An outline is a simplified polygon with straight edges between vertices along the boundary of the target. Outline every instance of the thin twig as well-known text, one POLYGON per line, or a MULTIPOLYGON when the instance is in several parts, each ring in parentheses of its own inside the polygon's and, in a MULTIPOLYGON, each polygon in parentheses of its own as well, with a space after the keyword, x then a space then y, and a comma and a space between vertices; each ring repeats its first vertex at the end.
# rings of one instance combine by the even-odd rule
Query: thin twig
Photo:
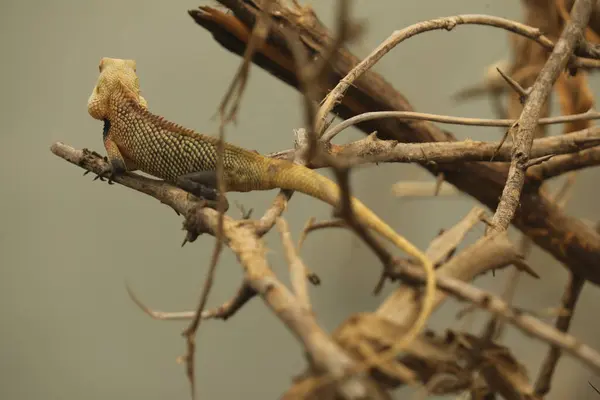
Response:
POLYGON ((484 209, 479 207, 475 207, 470 210, 468 214, 452 227, 441 234, 431 241, 425 253, 430 260, 435 264, 437 264, 445 261, 464 239, 466 235, 477 223, 482 221, 485 215, 484 209))
POLYGON ((508 84, 519 96, 520 102, 523 104, 526 100, 528 96, 531 91, 531 88, 525 89, 515 80, 503 72, 500 68, 495 68, 501 76, 508 84))
POLYGON ((546 155, 536 158, 530 158, 525 164, 523 168, 526 170, 530 168, 543 163, 550 160, 551 159, 556 155, 554 154, 548 154, 550 155, 546 155))
POLYGON ((386 268, 393 264, 394 258, 391 254, 377 238, 369 231, 367 227, 357 220, 352 205, 352 198, 349 177, 349 169, 339 166, 334 169, 340 190, 340 199, 337 208, 335 212, 337 217, 342 218, 347 224, 373 251, 378 257, 384 266, 386 268))
MULTIPOLYGON (((324 129, 327 115, 341 99, 348 87, 366 71, 372 68, 374 64, 401 42, 407 39, 424 32, 443 29, 450 31, 459 25, 471 24, 492 26, 504 29, 529 38, 539 43, 547 49, 553 49, 554 45, 552 41, 542 34, 540 30, 508 19, 485 15, 460 15, 451 17, 440 18, 417 23, 401 30, 396 31, 347 74, 329 94, 323 103, 318 114, 318 125, 317 133, 322 134, 324 129)), ((590 61, 595 65, 600 64, 593 60, 579 60, 586 62, 590 61)))
MULTIPOLYGON (((194 400, 196 395, 195 383, 194 379, 195 375, 195 337, 202 320, 202 315, 206 306, 213 283, 217 265, 223 245, 222 235, 223 229, 224 206, 223 195, 224 191, 223 178, 223 149, 220 149, 219 157, 221 161, 217 161, 217 171, 219 170, 219 164, 221 164, 220 169, 221 173, 217 172, 219 191, 219 199, 218 206, 219 220, 217 229, 216 242, 202 290, 201 296, 194 317, 189 325, 182 335, 186 337, 187 346, 187 350, 184 357, 186 365, 186 371, 189 382, 190 381, 192 400, 194 400)), ((222 148, 223 139, 221 138, 220 143, 222 148)))
POLYGON ((558 207, 563 208, 565 207, 571 196, 577 176, 577 172, 572 172, 567 175, 566 180, 556 192, 554 196, 554 199, 558 207))
MULTIPOLYGON (((322 57, 320 62, 313 62, 312 67, 308 66, 305 73, 305 80, 312 83, 314 86, 313 90, 315 94, 318 92, 319 84, 326 75, 339 53, 339 50, 344 47, 345 42, 352 38, 356 33, 351 25, 350 18, 350 0, 338 0, 336 15, 336 26, 334 38, 328 45, 322 57)), ((317 149, 318 131, 317 109, 315 107, 314 112, 311 116, 312 118, 310 127, 312 136, 311 145, 305 161, 310 162, 316 154, 317 149)))
MULTIPOLYGON (((206 310, 201 313, 201 319, 219 319, 226 320, 235 314, 245 304, 256 295, 255 291, 244 282, 234 297, 218 307, 211 310, 206 310)), ((154 310, 145 305, 135 294, 128 284, 126 288, 131 299, 138 307, 152 318, 159 320, 192 320, 196 315, 196 311, 190 311, 168 312, 154 310)))
POLYGON ((514 138, 511 164, 502 196, 493 218, 491 230, 496 231, 507 230, 515 214, 525 180, 526 165, 529 160, 531 147, 541 111, 552 89, 554 83, 566 66, 583 34, 583 30, 587 25, 592 9, 593 0, 576 0, 572 10, 572 18, 570 22, 564 29, 554 49, 533 85, 532 90, 525 104, 517 125, 511 129, 514 138))
POLYGON ((287 190, 280 190, 274 199, 271 205, 259 220, 255 224, 255 229, 258 236, 261 237, 270 231, 270 230, 275 224, 278 217, 282 215, 286 208, 288 203, 293 195, 293 191, 287 190))
POLYGON ((309 64, 309 58, 307 50, 302 45, 299 37, 296 32, 284 31, 290 49, 293 55, 296 68, 296 76, 298 80, 299 88, 303 96, 305 127, 308 141, 308 145, 305 152, 302 156, 302 162, 305 164, 309 163, 317 154, 318 150, 318 139, 316 127, 317 105, 320 81, 327 71, 338 52, 351 33, 349 18, 350 0, 338 0, 336 15, 337 27, 335 36, 329 46, 320 62, 316 61, 309 64))
POLYGON ((187 369, 187 375, 191 385, 192 395, 192 400, 195 399, 194 370, 195 335, 200 325, 202 312, 207 302, 218 262, 223 246, 222 232, 223 228, 223 218, 225 210, 224 154, 225 150, 225 125, 230 121, 234 120, 245 88, 248 80, 252 57, 254 53, 267 36, 271 21, 269 12, 274 0, 264 0, 266 6, 251 34, 243 59, 235 76, 219 107, 220 122, 219 129, 219 135, 216 148, 217 158, 216 166, 217 186, 219 195, 218 204, 219 220, 215 245, 200 301, 197 310, 197 314, 183 334, 187 341, 187 352, 185 357, 187 369), (233 105, 228 113, 227 106, 233 98, 233 105))
POLYGON ((566 154, 554 157, 550 160, 540 165, 530 168, 527 172, 528 177, 538 181, 542 181, 557 177, 566 173, 600 165, 600 148, 594 147, 595 148, 588 149, 572 154, 566 154))
MULTIPOLYGON (((562 332, 568 332, 569 326, 574 314, 574 310, 585 281, 572 273, 569 275, 569 281, 563 295, 561 307, 568 314, 558 316, 554 326, 562 332)), ((549 392, 554 372, 562 352, 555 346, 551 346, 544 362, 542 366, 535 385, 535 393, 541 396, 545 396, 549 392)), ((569 199, 569 195, 572 191, 577 174, 576 172, 571 172, 562 186, 553 193, 553 200, 561 208, 565 206, 569 199)), ((524 247, 532 243, 525 237, 522 242, 524 247)))
MULTIPOLYGON (((489 119, 479 118, 457 117, 442 115, 408 111, 379 111, 377 112, 369 112, 361 114, 345 120, 324 133, 321 139, 324 142, 329 142, 338 134, 345 129, 351 126, 370 120, 388 118, 394 118, 402 120, 417 120, 467 126, 500 127, 510 127, 518 120, 508 119, 489 119)), ((549 125, 567 123, 576 121, 593 120, 600 119, 600 112, 590 110, 585 113, 554 117, 542 118, 538 121, 540 125, 549 125)))
MULTIPOLYGON (((381 353, 374 353, 359 365, 344 374, 343 379, 358 373, 362 373, 374 367, 385 365, 409 345, 424 329, 434 306, 435 298, 435 272, 433 265, 426 255, 417 249, 407 241, 401 249, 408 252, 420 262, 427 278, 421 308, 415 321, 400 339, 395 342, 387 349, 381 353)), ((391 255, 379 242, 356 218, 353 211, 351 193, 349 181, 349 169, 343 165, 337 164, 334 168, 340 189, 339 214, 353 229, 374 251, 382 261, 386 269, 393 265, 394 260, 391 255)), ((336 379, 331 376, 324 376, 315 383, 309 382, 311 392, 330 383, 336 379)))
POLYGON ((401 197, 422 197, 457 196, 463 193, 453 186, 449 184, 443 184, 438 188, 437 182, 409 181, 401 181, 392 185, 391 191, 394 196, 401 197), (436 188, 438 189, 436 194, 436 188))
POLYGON ((298 301, 304 306, 307 311, 311 311, 310 297, 309 296, 306 282, 308 274, 308 270, 298 255, 292 240, 288 225, 284 218, 281 217, 277 219, 277 226, 280 232, 281 237, 286 257, 289 267, 291 285, 298 301))
MULTIPOLYGON (((296 68, 296 74, 299 84, 299 89, 302 94, 305 130, 308 141, 304 154, 297 158, 297 163, 306 164, 317 154, 318 146, 318 139, 314 133, 314 125, 317 109, 317 99, 318 89, 317 82, 310 79, 315 77, 308 75, 308 55, 297 34, 285 31, 287 37, 288 45, 292 53, 296 68)), ((338 0, 342 3, 346 2, 343 0, 338 0)))
POLYGON ((299 238, 297 246, 299 251, 300 250, 306 239, 309 233, 318 230, 329 228, 348 228, 347 223, 342 219, 337 219, 318 222, 315 222, 315 218, 311 217, 307 222, 299 238))
POLYGON ((249 76, 251 61, 256 51, 260 48, 267 36, 272 22, 271 20, 270 11, 275 2, 274 0, 263 0, 264 9, 260 14, 258 19, 250 35, 242 60, 234 77, 219 106, 219 113, 224 123, 226 123, 235 119, 249 76), (229 111, 227 111, 227 107, 232 100, 233 102, 229 111))
POLYGON ((500 141, 495 149, 495 150, 490 159, 490 162, 495 161, 496 156, 498 155, 502 148, 502 147, 508 138, 510 131, 510 129, 514 128, 516 121, 515 123, 511 125, 511 127, 504 132, 500 141))
MULTIPOLYGON (((555 325, 556 329, 562 332, 566 333, 570 326, 578 299, 584 284, 585 280, 571 274, 561 302, 561 307, 567 311, 567 315, 562 315, 557 318, 555 325)), ((561 349, 556 346, 552 346, 544 361, 539 375, 535 385, 535 392, 538 396, 543 397, 549 392, 552 379, 561 354, 561 349)))
MULTIPOLYGON (((349 11, 349 0, 338 0, 338 28, 336 37, 332 42, 328 51, 321 61, 308 64, 308 54, 301 44, 298 36, 284 30, 288 45, 292 52, 295 67, 295 71, 299 84, 299 88, 303 96, 304 116, 307 133, 304 138, 307 143, 303 143, 302 151, 294 151, 293 162, 304 166, 317 154, 318 148, 317 138, 314 132, 315 120, 317 109, 316 104, 319 87, 318 82, 326 72, 333 59, 338 53, 338 49, 349 36, 350 32, 348 17, 349 11)), ((257 232, 261 235, 266 234, 274 225, 277 217, 281 216, 294 193, 292 190, 280 190, 271 206, 256 225, 257 232)))

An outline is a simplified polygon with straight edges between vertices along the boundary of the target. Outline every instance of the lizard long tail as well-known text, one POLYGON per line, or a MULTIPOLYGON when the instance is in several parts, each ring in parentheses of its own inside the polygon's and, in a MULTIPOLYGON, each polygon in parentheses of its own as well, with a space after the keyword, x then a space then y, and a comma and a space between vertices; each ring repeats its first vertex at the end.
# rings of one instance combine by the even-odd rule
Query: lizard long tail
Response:
MULTIPOLYGON (((391 348, 387 356, 392 358, 415 338, 424 327, 434 305, 435 295, 435 274, 433 264, 422 252, 406 239, 398 234, 367 207, 356 198, 352 198, 352 204, 355 215, 359 220, 397 246, 397 247, 420 261, 426 273, 425 293, 420 314, 404 337, 391 348)), ((277 167, 273 168, 273 172, 270 177, 275 187, 298 191, 321 200, 333 206, 337 205, 340 198, 340 189, 334 182, 314 171, 302 166, 286 163, 278 163, 277 167)), ((373 362, 385 362, 381 359, 373 362)))
MULTIPOLYGON (((337 205, 340 199, 340 189, 335 183, 322 175, 308 168, 302 166, 291 164, 284 166, 280 165, 276 172, 271 177, 274 187, 298 191, 310 196, 321 200, 333 206, 337 205)), ((352 204, 355 215, 359 220, 394 244, 403 251, 425 263, 426 258, 421 251, 416 248, 413 244, 398 234, 372 211, 356 198, 352 197, 352 204)))

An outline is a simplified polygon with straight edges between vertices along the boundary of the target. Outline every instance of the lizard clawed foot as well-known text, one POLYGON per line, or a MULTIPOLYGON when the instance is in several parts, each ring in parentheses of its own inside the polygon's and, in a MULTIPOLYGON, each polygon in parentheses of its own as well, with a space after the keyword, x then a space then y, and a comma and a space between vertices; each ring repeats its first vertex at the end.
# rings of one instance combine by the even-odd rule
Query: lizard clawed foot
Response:
MULTIPOLYGON (((104 181, 104 178, 107 178, 110 185, 114 184, 113 180, 117 175, 121 174, 127 170, 125 164, 122 160, 118 159, 111 159, 113 160, 108 160, 107 164, 104 165, 101 170, 93 180, 99 180, 104 181)), ((104 159, 107 160, 107 158, 104 159)))
POLYGON ((110 163, 106 164, 93 180, 97 180, 104 181, 106 177, 108 180, 108 184, 110 185, 114 184, 113 180, 116 174, 110 163), (108 178, 107 176, 108 173, 108 178))
MULTIPOLYGON (((84 162, 85 161, 89 162, 96 161, 95 158, 99 158, 103 160, 109 164, 104 167, 100 174, 95 177, 94 180, 100 179, 101 181, 105 181, 104 175, 111 171, 111 175, 109 179, 109 184, 113 184, 112 180, 110 179, 114 177, 114 174, 112 172, 112 168, 108 159, 106 156, 103 156, 95 151, 90 150, 84 147, 83 152, 84 156, 81 163, 78 165, 83 166, 84 162)), ((85 170, 83 174, 84 177, 91 172, 93 172, 89 170, 85 170)))

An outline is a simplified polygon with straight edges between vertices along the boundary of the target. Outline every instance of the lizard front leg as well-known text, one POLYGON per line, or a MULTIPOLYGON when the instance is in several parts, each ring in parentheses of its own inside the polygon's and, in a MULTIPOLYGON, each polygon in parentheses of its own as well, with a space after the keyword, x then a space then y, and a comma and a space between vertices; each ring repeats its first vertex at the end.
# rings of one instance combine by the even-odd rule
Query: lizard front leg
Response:
MULTIPOLYGON (((207 205, 211 208, 217 208, 219 196, 216 171, 198 171, 179 176, 176 181, 176 186, 190 193, 207 201, 207 205)), ((229 210, 229 204, 227 198, 223 195, 225 203, 225 211, 229 210)))
POLYGON ((119 150, 117 145, 114 141, 107 137, 104 142, 105 148, 107 152, 108 160, 108 164, 103 168, 95 179, 100 179, 104 178, 108 173, 108 183, 111 184, 113 178, 117 175, 127 171, 128 167, 127 163, 125 159, 119 150))

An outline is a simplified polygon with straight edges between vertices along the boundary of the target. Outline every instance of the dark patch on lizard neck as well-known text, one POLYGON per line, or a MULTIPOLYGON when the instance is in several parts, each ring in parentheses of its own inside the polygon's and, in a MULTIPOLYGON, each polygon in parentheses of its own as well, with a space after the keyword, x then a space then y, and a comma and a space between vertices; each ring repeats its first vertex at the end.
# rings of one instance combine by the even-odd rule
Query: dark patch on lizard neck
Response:
POLYGON ((106 119, 103 119, 104 124, 103 131, 103 140, 106 140, 107 136, 108 136, 111 125, 111 124, 110 120, 106 119))

